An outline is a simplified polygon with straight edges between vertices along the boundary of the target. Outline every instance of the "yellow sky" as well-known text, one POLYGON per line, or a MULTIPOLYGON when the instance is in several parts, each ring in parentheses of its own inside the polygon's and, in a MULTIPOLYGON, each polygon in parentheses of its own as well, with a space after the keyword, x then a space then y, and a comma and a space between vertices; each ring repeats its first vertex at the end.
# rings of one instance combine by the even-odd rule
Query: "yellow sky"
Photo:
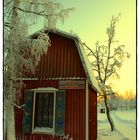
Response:
MULTIPOLYGON (((121 92, 132 89, 135 93, 136 87, 136 0, 59 0, 64 6, 66 8, 75 7, 75 10, 70 14, 68 18, 66 18, 64 24, 63 24, 59 22, 57 24, 57 28, 61 29, 68 32, 72 31, 78 35, 84 43, 85 42, 88 46, 92 47, 96 47, 95 46, 96 41, 100 41, 102 42, 106 40, 106 29, 110 22, 112 15, 113 15, 117 16, 120 12, 121 14, 120 20, 117 24, 116 31, 116 40, 119 40, 119 44, 123 44, 127 47, 127 51, 131 53, 131 58, 125 62, 120 71, 120 80, 115 80, 117 79, 112 80, 112 82, 116 90, 121 92)), ((43 24, 41 23, 39 24, 34 26, 33 30, 37 30, 41 28, 43 24)))
POLYGON ((127 51, 131 53, 131 58, 128 60, 126 60, 120 71, 120 80, 114 79, 112 81, 113 85, 117 91, 123 92, 130 89, 134 90, 135 93, 136 89, 136 0, 73 0, 69 1, 61 0, 65 7, 74 7, 76 8, 65 21, 65 23, 63 24, 59 24, 58 27, 66 31, 71 31, 71 30, 79 35, 83 42, 86 42, 86 44, 92 47, 96 46, 94 45, 96 41, 105 41, 107 36, 106 35, 106 28, 109 24, 112 16, 113 15, 117 16, 120 12, 121 14, 120 20, 117 24, 116 31, 116 40, 119 40, 119 44, 124 44, 126 47, 127 51))

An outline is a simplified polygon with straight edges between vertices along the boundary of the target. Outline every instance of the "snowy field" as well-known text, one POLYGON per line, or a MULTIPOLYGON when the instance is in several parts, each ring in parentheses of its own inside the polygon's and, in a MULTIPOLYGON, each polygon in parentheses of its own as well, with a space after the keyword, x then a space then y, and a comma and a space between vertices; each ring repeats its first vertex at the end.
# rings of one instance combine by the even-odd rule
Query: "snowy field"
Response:
POLYGON ((111 111, 111 115, 115 125, 116 129, 116 131, 112 132, 110 131, 110 127, 108 122, 107 121, 106 114, 102 113, 98 113, 98 140, 136 140, 136 111, 134 110, 119 110, 115 111, 111 111))

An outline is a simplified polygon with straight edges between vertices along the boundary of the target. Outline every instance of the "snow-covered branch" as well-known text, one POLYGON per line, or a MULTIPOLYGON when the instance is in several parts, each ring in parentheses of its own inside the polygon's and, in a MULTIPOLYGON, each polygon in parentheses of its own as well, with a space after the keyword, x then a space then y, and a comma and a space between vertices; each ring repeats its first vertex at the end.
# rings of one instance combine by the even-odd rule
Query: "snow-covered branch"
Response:
MULTIPOLYGON (((40 15, 38 16, 48 17, 48 14, 45 14, 43 13, 44 11, 37 12, 29 10, 21 9, 23 8, 18 8, 20 11, 25 12, 31 14, 40 15)), ((54 14, 53 13, 53 15, 54 15, 54 14)), ((56 16, 57 16, 57 15, 56 14, 56 16)))
POLYGON ((3 26, 10 28, 11 28, 10 24, 8 22, 3 24, 5 25, 3 26))
POLYGON ((91 53, 96 59, 97 56, 96 55, 91 48, 86 45, 86 43, 83 43, 83 45, 90 51, 90 55, 91 53))
POLYGON ((16 103, 12 103, 13 105, 19 109, 23 108, 25 105, 26 104, 18 105, 16 103))

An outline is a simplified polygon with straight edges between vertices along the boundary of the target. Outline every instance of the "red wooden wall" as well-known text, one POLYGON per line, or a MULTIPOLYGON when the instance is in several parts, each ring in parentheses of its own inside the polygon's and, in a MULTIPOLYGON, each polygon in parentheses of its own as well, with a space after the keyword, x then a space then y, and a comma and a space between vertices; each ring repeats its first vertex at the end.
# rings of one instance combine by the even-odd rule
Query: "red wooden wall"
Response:
MULTIPOLYGON (((79 78, 86 79, 86 77, 77 49, 75 45, 74 40, 63 37, 59 35, 53 33, 49 33, 51 41, 51 48, 50 46, 46 55, 43 55, 34 75, 29 73, 25 75, 24 74, 25 78, 37 78, 40 80, 30 80, 24 81, 26 88, 24 89, 30 89, 42 87, 52 87, 59 88, 59 84, 58 86, 59 81, 53 79, 56 78, 67 79, 74 78, 78 79, 79 78)), ((70 90, 66 90, 66 110, 65 129, 65 133, 70 135, 70 137, 73 137, 73 140, 85 140, 85 132, 86 110, 85 112, 86 105, 85 100, 86 102, 86 90, 84 89, 75 89, 70 90)), ((96 107, 97 103, 96 99, 97 99, 95 91, 90 87, 89 88, 89 140, 96 140, 97 134, 97 118, 96 107)), ((41 134, 31 134, 25 135, 22 131, 22 120, 23 110, 21 109, 15 109, 16 125, 16 132, 17 140, 55 140, 59 139, 59 138, 41 134)), ((21 98, 21 105, 23 102, 23 98, 21 98)))
POLYGON ((89 92, 89 140, 96 140, 97 136, 97 94, 89 85, 89 90, 88 88, 89 92))
MULTIPOLYGON (((85 140, 85 89, 81 89, 77 90, 66 90, 66 104, 65 123, 65 134, 69 134, 71 138, 72 136, 73 138, 73 140, 85 140)), ((52 136, 43 134, 24 134, 22 131, 22 120, 23 110, 21 109, 17 109, 15 110, 16 124, 16 132, 17 140, 56 140, 60 138, 56 137, 54 139, 52 136)), ((33 80, 29 81, 24 81, 24 82, 26 85, 26 89, 31 89, 41 87, 53 87, 58 88, 58 80, 53 80, 49 81, 43 80, 38 81, 33 80)), ((23 102, 23 97, 21 100, 21 105, 23 102)))
POLYGON ((75 44, 74 40, 64 37, 61 36, 56 34, 50 33, 49 36, 50 36, 51 44, 47 52, 47 54, 43 55, 39 64, 37 68, 36 69, 36 74, 32 75, 33 74, 26 75, 27 77, 43 79, 50 78, 71 78, 73 77, 86 78, 86 76, 81 62, 80 57, 78 53, 77 48, 75 44))

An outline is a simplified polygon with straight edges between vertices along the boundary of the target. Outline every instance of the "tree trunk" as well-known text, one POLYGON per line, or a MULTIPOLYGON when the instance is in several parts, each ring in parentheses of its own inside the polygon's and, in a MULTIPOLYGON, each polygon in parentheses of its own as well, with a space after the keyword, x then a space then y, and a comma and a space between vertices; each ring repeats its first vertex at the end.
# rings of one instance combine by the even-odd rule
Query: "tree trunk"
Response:
POLYGON ((7 93, 6 91, 7 95, 5 96, 4 105, 4 136, 5 140, 16 140, 15 129, 15 120, 14 107, 12 103, 13 101, 13 95, 12 90, 13 86, 13 82, 12 79, 9 83, 9 86, 8 84, 6 88, 7 93))
POLYGON ((104 95, 104 99, 106 110, 107 119, 108 119, 111 129, 111 131, 114 131, 115 129, 114 123, 110 115, 110 110, 108 106, 107 97, 108 96, 104 95))
POLYGON ((8 111, 9 112, 4 112, 6 113, 5 118, 6 116, 5 121, 6 125, 5 123, 6 126, 5 127, 5 133, 4 131, 5 136, 5 140, 16 140, 15 131, 15 123, 14 110, 12 104, 11 106, 8 111))
POLYGON ((128 110, 128 106, 127 99, 126 100, 126 110, 128 110))
MULTIPOLYGON (((5 103, 4 114, 4 136, 5 140, 16 140, 15 127, 15 120, 14 109, 14 105, 11 103, 15 102, 13 100, 15 97, 15 93, 13 91, 13 78, 16 74, 14 70, 15 69, 14 62, 16 61, 15 58, 13 60, 12 54, 14 53, 13 50, 14 46, 15 48, 14 43, 12 39, 10 41, 11 45, 10 52, 10 58, 8 58, 12 60, 12 63, 9 64, 9 69, 8 67, 6 74, 7 72, 8 77, 4 77, 7 79, 5 79, 6 85, 9 85, 5 87, 6 92, 5 94, 5 98, 4 105, 5 103), (9 83, 9 84, 7 83, 8 81, 9 83), (10 79, 10 83, 9 81, 10 79)), ((18 18, 18 8, 20 1, 18 0, 14 0, 14 4, 12 9, 12 11, 13 9, 10 23, 12 26, 11 30, 10 28, 10 38, 14 38, 12 37, 11 36, 13 36, 16 31, 14 27, 18 21, 17 22, 18 18)))

